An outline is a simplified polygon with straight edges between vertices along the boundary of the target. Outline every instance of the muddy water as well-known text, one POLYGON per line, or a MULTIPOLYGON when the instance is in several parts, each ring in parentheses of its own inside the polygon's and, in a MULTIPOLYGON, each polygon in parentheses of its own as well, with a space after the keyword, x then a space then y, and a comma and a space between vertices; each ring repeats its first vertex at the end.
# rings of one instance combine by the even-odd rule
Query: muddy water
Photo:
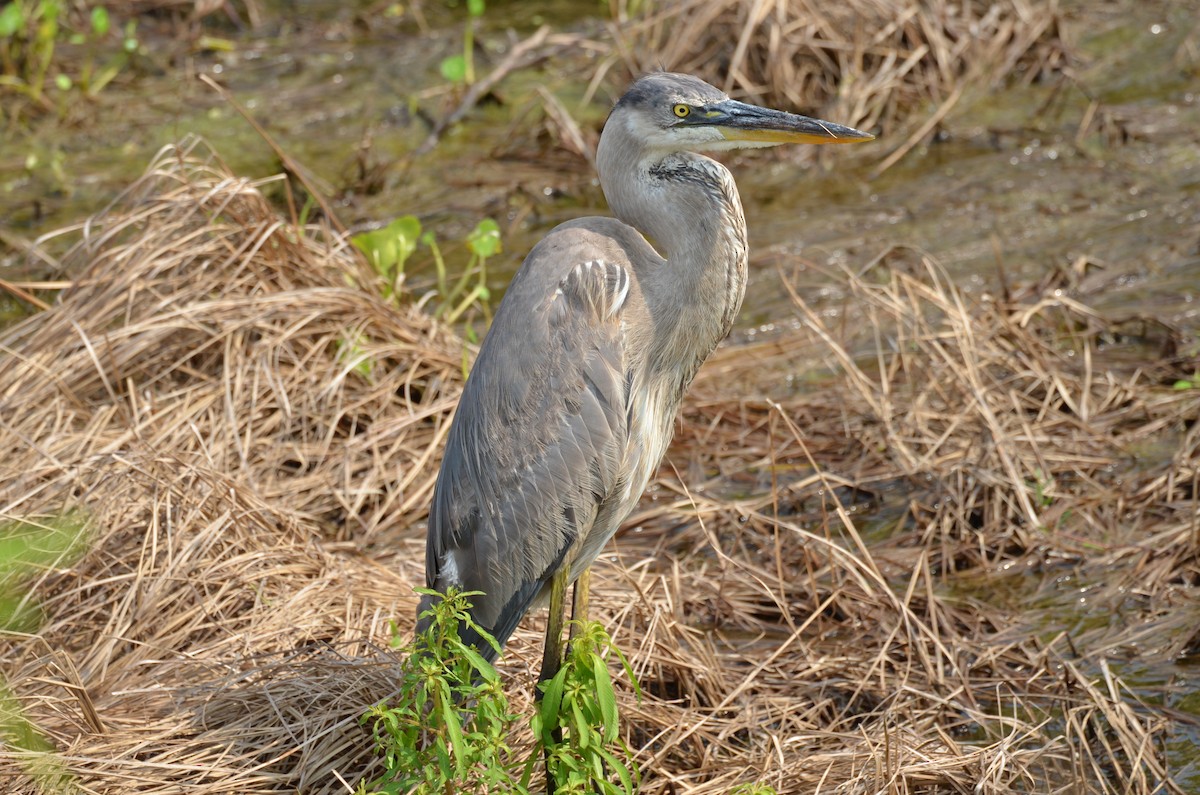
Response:
MULTIPOLYGON (((1037 279, 1054 268, 1084 262, 1082 288, 1096 288, 1098 308, 1110 313, 1155 316, 1195 333, 1200 326, 1200 71, 1197 61, 1196 3, 1164 2, 1095 10, 1085 3, 1067 7, 1080 45, 1074 80, 969 95, 950 113, 936 141, 916 149, 883 175, 869 179, 871 169, 898 141, 885 139, 839 158, 802 165, 790 154, 777 152, 730 159, 747 207, 755 272, 733 344, 774 334, 793 317, 773 268, 801 257, 825 263, 859 265, 889 246, 909 247, 935 256, 968 291, 995 290, 1001 262, 1009 280, 1037 279)), ((495 261, 493 285, 499 292, 527 248, 557 222, 604 211, 602 194, 584 162, 521 133, 541 118, 538 83, 558 93, 583 124, 598 129, 610 97, 579 105, 591 68, 528 70, 513 75, 425 158, 410 157, 428 133, 428 119, 445 113, 455 100, 437 75, 439 60, 461 49, 459 16, 439 4, 428 4, 425 30, 410 17, 368 19, 333 2, 307 4, 301 21, 282 3, 259 32, 220 31, 231 47, 181 47, 147 20, 141 27, 149 53, 138 73, 64 115, 4 130, 0 149, 0 277, 17 278, 28 273, 14 247, 101 208, 138 174, 157 149, 189 132, 205 136, 236 173, 262 177, 281 170, 277 155, 224 101, 188 74, 207 74, 221 81, 313 177, 348 225, 362 228, 414 212, 444 240, 457 240, 485 215, 504 226, 506 253, 495 261)), ((1124 630, 1111 622, 1127 595, 1079 582, 1073 573, 1033 574, 949 583, 950 596, 1014 593, 1013 610, 1026 609, 1031 633, 1074 632, 1100 647, 1124 630)), ((1142 635, 1141 647, 1117 657, 1118 672, 1146 699, 1200 717, 1200 664, 1166 654, 1197 621, 1194 609, 1142 635)), ((501 58, 510 26, 523 36, 543 22, 598 31, 594 0, 563 0, 545 4, 493 3, 481 28, 481 69, 501 58)), ((1200 731, 1183 727, 1171 742, 1168 754, 1182 784, 1200 792, 1200 731)), ((410 284, 419 292, 431 283, 427 259, 415 258, 410 284)), ((823 294, 819 276, 799 270, 800 288, 819 302, 823 294)), ((23 309, 0 297, 0 323, 23 309)), ((839 312, 836 294, 828 296, 828 311, 839 312)))

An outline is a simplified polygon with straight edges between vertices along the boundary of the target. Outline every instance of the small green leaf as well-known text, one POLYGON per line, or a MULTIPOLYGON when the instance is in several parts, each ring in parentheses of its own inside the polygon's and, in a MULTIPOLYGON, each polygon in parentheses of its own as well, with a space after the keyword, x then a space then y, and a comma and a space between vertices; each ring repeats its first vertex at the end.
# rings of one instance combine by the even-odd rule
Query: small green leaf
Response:
POLYGON ((413 216, 409 215, 394 220, 385 227, 356 235, 351 238, 351 243, 362 252, 379 275, 390 281, 403 274, 406 261, 416 249, 417 243, 421 236, 420 221, 413 216))
POLYGON ((99 36, 104 36, 110 31, 110 18, 106 9, 102 6, 98 6, 92 9, 91 16, 91 24, 93 32, 99 36))
POLYGON ((578 732, 577 741, 580 747, 584 749, 588 747, 592 734, 591 727, 588 726, 578 703, 572 700, 571 705, 572 716, 575 726, 575 730, 578 732))
POLYGON ((16 2, 11 2, 4 7, 0 12, 0 37, 10 37, 16 34, 16 32, 24 27, 25 20, 20 5, 16 2))
POLYGON ((501 251, 501 241, 499 225, 491 218, 483 218, 467 237, 466 241, 469 248, 475 255, 486 258, 492 256, 501 251))
POLYGON ((460 650, 463 655, 468 661, 473 669, 487 682, 493 682, 497 680, 499 676, 494 667, 489 663, 471 647, 463 645, 460 650))
POLYGON ((65 92, 70 90, 73 84, 72 80, 69 76, 60 73, 55 76, 54 81, 56 87, 61 91, 65 92))
POLYGON ((454 766, 456 774, 460 777, 464 776, 465 769, 466 753, 459 718, 450 702, 446 700, 443 704, 443 717, 454 755, 454 766))
POLYGON ((623 791, 631 795, 634 790, 632 777, 629 770, 625 764, 605 748, 597 748, 598 753, 607 763, 609 767, 617 772, 622 784, 623 791))
POLYGON ((485 10, 485 0, 468 0, 467 4, 468 12, 471 17, 479 17, 483 15, 485 10))
POLYGON ((441 75, 446 80, 455 83, 461 83, 465 82, 467 69, 465 59, 460 55, 456 55, 448 57, 441 61, 439 68, 441 75))
POLYGON ((618 716, 615 697, 615 693, 607 667, 603 659, 598 655, 592 655, 591 659, 595 678, 596 696, 599 703, 603 724, 603 735, 605 743, 611 743, 616 739, 618 731, 618 716))
POLYGON ((560 714, 563 690, 566 677, 567 669, 563 668, 544 686, 543 695, 539 711, 542 716, 546 736, 561 724, 560 714))
POLYGON ((1196 386, 1196 382, 1190 380, 1180 379, 1173 383, 1173 389, 1182 391, 1191 389, 1196 386))

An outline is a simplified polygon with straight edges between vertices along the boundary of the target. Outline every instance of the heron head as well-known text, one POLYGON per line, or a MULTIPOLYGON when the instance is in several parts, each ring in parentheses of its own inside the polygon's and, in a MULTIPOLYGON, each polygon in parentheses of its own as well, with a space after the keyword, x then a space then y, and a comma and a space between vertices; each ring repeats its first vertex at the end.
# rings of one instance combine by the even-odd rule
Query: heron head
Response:
POLYGON ((649 150, 665 152, 690 151, 715 151, 773 146, 785 143, 803 143, 820 144, 861 142, 874 139, 871 134, 833 123, 733 100, 720 90, 691 75, 660 72, 647 75, 633 84, 615 105, 607 123, 620 125, 624 132, 649 150))

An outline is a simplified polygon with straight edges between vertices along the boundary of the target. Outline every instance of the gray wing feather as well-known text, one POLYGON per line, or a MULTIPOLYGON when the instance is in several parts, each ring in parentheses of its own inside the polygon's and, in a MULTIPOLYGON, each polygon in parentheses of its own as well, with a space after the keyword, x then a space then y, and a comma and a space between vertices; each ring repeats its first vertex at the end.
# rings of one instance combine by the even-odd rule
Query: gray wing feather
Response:
POLYGON ((630 268, 595 258, 563 262, 562 246, 551 236, 533 251, 507 292, 470 375, 451 430, 431 509, 426 561, 427 585, 442 591, 451 586, 484 593, 474 598, 474 620, 503 643, 532 603, 623 486, 621 464, 628 441, 626 364, 619 315, 630 291, 630 268))

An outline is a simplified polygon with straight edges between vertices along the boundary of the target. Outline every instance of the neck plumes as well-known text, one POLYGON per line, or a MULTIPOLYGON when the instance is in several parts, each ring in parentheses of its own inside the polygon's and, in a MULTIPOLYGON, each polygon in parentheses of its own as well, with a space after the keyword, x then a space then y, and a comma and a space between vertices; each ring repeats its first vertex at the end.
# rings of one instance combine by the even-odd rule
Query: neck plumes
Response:
POLYGON ((675 320, 676 334, 671 335, 672 356, 690 352, 697 367, 730 330, 744 297, 747 257, 744 216, 736 186, 728 169, 708 158, 688 152, 656 153, 635 147, 607 142, 603 136, 596 156, 607 202, 617 218, 644 233, 665 255, 666 263, 637 273, 655 318, 675 320))

